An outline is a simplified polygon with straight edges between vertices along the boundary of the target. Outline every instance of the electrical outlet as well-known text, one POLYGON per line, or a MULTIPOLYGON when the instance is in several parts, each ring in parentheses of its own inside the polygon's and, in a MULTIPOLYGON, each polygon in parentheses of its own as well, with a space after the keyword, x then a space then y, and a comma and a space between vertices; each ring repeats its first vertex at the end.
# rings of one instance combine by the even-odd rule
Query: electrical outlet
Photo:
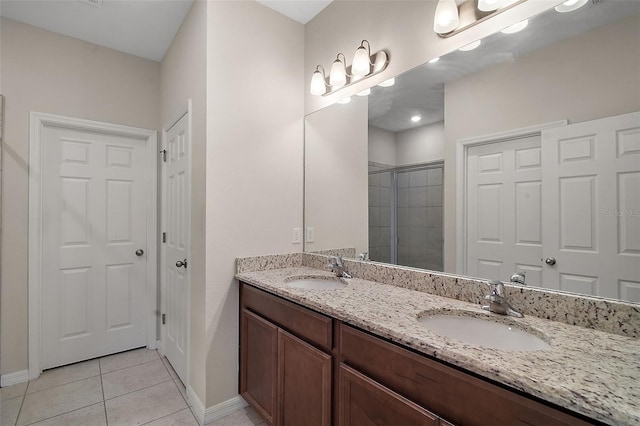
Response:
POLYGON ((302 229, 300 228, 293 228, 292 237, 292 243, 297 244, 302 243, 302 229))
POLYGON ((306 239, 305 239, 307 243, 311 243, 314 242, 314 228, 312 227, 307 227, 306 230, 306 239))

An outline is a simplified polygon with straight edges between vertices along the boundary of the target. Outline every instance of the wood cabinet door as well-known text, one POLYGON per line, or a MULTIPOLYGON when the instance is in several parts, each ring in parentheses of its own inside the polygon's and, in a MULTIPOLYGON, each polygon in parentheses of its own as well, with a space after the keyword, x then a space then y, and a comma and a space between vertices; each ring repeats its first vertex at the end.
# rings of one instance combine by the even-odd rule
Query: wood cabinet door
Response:
POLYGON ((438 417, 405 398, 391 391, 369 378, 346 366, 341 363, 340 367, 339 406, 339 426, 373 426, 392 425, 415 426, 438 426, 439 422, 438 417))
POLYGON ((240 355, 240 393, 270 425, 278 424, 277 398, 278 394, 277 389, 278 359, 277 355, 278 347, 278 329, 275 325, 244 309, 241 314, 240 355))
POLYGON ((332 366, 331 356, 317 349, 285 331, 281 329, 278 332, 279 399, 279 424, 286 426, 331 426, 332 366))

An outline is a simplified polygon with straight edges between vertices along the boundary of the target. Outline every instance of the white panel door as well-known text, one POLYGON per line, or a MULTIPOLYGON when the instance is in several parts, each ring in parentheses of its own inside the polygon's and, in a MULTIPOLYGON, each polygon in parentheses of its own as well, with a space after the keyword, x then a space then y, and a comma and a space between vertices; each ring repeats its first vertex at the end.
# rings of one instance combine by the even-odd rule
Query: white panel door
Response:
POLYGON ((467 200, 466 205, 467 251, 466 274, 489 279, 505 280, 516 271, 525 272, 527 284, 540 285, 544 278, 540 260, 542 253, 542 219, 541 206, 542 188, 541 173, 542 161, 539 135, 511 141, 487 144, 469 148, 467 159, 467 200))
POLYGON ((42 258, 42 367, 45 369, 146 345, 146 254, 136 256, 136 250, 146 250, 147 211, 145 189, 148 164, 145 140, 69 128, 46 126, 43 131, 43 144, 42 231, 43 235, 42 258))
POLYGON ((190 203, 190 140, 189 117, 187 113, 165 133, 166 162, 163 162, 163 220, 164 239, 161 262, 163 273, 163 326, 162 330, 164 354, 171 364, 183 383, 187 383, 187 337, 188 333, 189 273, 190 203))
POLYGON ((640 113, 633 113, 566 126, 542 132, 544 172, 543 185, 544 257, 556 259, 556 265, 545 265, 545 286, 580 293, 640 302, 640 113))

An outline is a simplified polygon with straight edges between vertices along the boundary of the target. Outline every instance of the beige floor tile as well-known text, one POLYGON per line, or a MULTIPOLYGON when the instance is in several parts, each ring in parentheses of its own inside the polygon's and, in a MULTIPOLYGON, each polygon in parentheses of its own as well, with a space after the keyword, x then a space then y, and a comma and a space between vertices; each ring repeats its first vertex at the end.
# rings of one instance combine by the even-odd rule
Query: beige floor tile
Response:
POLYGON ((151 422, 146 424, 148 426, 198 426, 198 423, 193 415, 188 408, 163 418, 151 422))
POLYGON ((163 362, 167 368, 172 379, 177 379, 178 377, 177 373, 175 371, 166 357, 162 357, 163 362))
POLYGON ((102 380, 105 399, 109 399, 167 381, 172 381, 170 376, 165 366, 161 360, 157 359, 158 360, 146 363, 104 374, 103 373, 102 380))
POLYGON ((23 396, 26 392, 27 387, 28 383, 27 382, 5 387, 0 388, 0 401, 14 398, 19 396, 23 396))
POLYGON ((15 398, 10 399, 6 399, 0 402, 0 425, 5 426, 11 426, 15 425, 20 409, 23 399, 23 395, 15 398))
POLYGON ((106 426, 106 419, 104 407, 103 402, 86 407, 48 419, 31 425, 32 426, 106 426))
POLYGON ((256 425, 261 424, 265 421, 264 420, 254 409, 249 406, 245 408, 245 413, 256 425))
MULTIPOLYGON (((211 423, 208 423, 207 426, 254 426, 259 423, 255 422, 253 418, 253 414, 244 409, 242 409, 228 415, 222 418, 211 423)), ((258 416, 257 420, 260 424, 263 420, 258 416)))
POLYGON ((106 401, 107 421, 110 426, 127 426, 140 425, 166 416, 188 407, 173 382, 169 381, 131 393, 120 396, 106 401))
POLYGON ((27 391, 28 394, 43 390, 49 388, 99 375, 100 373, 98 360, 90 360, 73 364, 44 371, 42 375, 36 379, 30 382, 27 391))
POLYGON ((100 359, 100 363, 101 373, 103 374, 125 368, 156 360, 160 358, 157 351, 144 348, 137 349, 108 356, 100 359))
POLYGON ((18 420, 17 425, 23 425, 32 423, 65 413, 103 401, 102 389, 100 377, 97 376, 58 386, 26 395, 24 401, 18 420))

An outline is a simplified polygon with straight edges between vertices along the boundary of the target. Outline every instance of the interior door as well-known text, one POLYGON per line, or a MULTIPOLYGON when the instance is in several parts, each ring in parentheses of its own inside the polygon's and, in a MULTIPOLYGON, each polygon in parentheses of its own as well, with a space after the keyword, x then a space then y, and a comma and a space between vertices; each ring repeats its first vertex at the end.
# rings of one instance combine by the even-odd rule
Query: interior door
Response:
POLYGON ((541 263, 543 238, 542 221, 542 161, 539 135, 511 141, 492 143, 469 148, 467 159, 467 195, 466 210, 467 246, 466 275, 505 281, 516 271, 526 272, 526 283, 539 286, 547 280, 541 263))
POLYGON ((542 132, 544 169, 543 186, 543 202, 546 206, 543 211, 544 233, 544 258, 554 259, 556 264, 544 266, 551 274, 545 274, 545 286, 580 293, 640 302, 640 113, 633 113, 565 126, 542 132))
POLYGON ((161 258, 163 286, 163 323, 162 330, 164 354, 182 381, 186 383, 187 376, 188 312, 190 276, 189 271, 190 205, 190 141, 189 114, 186 114, 165 132, 165 160, 163 164, 163 212, 162 227, 164 231, 161 258))
POLYGON ((42 367, 45 369, 146 345, 146 282, 147 258, 146 254, 147 200, 145 193, 148 160, 145 140, 71 128, 46 126, 43 131, 43 153, 42 224, 43 249, 42 258, 42 367))

